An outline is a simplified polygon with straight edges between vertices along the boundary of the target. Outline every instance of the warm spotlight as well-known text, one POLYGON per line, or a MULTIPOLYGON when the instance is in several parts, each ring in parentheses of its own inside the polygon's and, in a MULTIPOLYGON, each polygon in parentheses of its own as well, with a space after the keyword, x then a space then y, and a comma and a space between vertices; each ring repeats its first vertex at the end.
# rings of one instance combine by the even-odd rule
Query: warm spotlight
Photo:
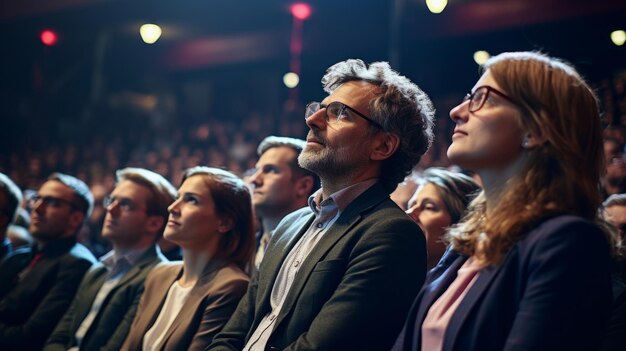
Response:
POLYGON ((158 25, 154 24, 145 24, 140 27, 140 34, 143 41, 148 44, 152 44, 156 42, 160 37, 162 33, 161 29, 158 25))
POLYGON ((295 88, 299 83, 299 75, 293 72, 288 72, 290 73, 286 73, 283 77, 283 81, 286 87, 291 88, 295 88))
POLYGON ((487 62, 487 61, 490 57, 490 55, 487 51, 481 50, 474 52, 473 58, 476 63, 480 65, 482 65, 487 62))
POLYGON ((437 14, 441 13, 445 8, 447 5, 448 1, 446 0, 426 0, 426 4, 428 8, 432 13, 437 14))
POLYGON ((304 3, 295 3, 290 6, 290 10, 293 16, 296 18, 300 20, 305 20, 309 18, 311 14, 311 8, 308 4, 304 3))
POLYGON ((613 43, 618 46, 622 46, 626 41, 626 32, 623 30, 616 30, 612 32, 610 36, 613 43))
POLYGON ((44 45, 49 46, 54 46, 58 41, 58 36, 55 31, 48 29, 44 30, 40 33, 40 39, 44 45))

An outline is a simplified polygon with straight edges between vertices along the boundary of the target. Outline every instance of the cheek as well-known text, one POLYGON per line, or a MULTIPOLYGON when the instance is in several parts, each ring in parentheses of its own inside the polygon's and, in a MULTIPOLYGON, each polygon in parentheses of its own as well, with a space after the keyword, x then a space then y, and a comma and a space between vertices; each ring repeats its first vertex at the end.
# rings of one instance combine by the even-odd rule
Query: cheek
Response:
POLYGON ((426 232, 427 240, 436 239, 441 235, 450 224, 450 217, 442 213, 438 213, 433 215, 425 215, 420 216, 420 220, 423 227, 426 232))

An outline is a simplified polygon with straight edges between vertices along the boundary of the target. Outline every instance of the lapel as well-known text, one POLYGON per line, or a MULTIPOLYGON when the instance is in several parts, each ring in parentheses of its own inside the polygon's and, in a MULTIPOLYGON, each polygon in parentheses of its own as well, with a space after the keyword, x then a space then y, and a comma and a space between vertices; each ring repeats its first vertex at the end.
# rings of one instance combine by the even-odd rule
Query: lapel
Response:
MULTIPOLYGON (((157 349, 163 349, 165 344, 172 338, 173 334, 183 334, 190 331, 188 326, 193 323, 197 314, 203 315, 205 308, 205 298, 211 291, 211 282, 219 270, 227 264, 223 260, 214 259, 205 267, 202 276, 196 283, 190 292, 181 309, 168 329, 163 338, 161 344, 157 349)), ((182 275, 183 270, 182 266, 178 278, 182 275)))
POLYGON ((501 268, 507 265, 510 260, 516 255, 515 252, 519 248, 515 244, 510 250, 502 263, 496 266, 492 265, 486 267, 481 270, 475 282, 471 287, 453 314, 445 333, 443 345, 443 350, 452 350, 461 328, 467 319, 471 310, 485 293, 487 289, 502 270, 501 268))
POLYGON ((290 223, 284 226, 285 229, 279 228, 274 235, 277 239, 276 243, 269 248, 264 257, 264 262, 262 262, 263 270, 258 272, 259 276, 259 289, 258 296, 260 297, 259 304, 259 311, 266 311, 269 305, 270 295, 275 281, 282 265, 287 256, 294 246, 307 230, 313 221, 315 216, 307 206, 308 210, 290 223), (290 233, 296 233, 294 236, 290 233))
POLYGON ((135 348, 140 349, 143 342, 143 337, 148 330, 152 327, 158 316, 162 308, 168 293, 171 286, 182 274, 183 267, 182 262, 173 265, 168 263, 169 266, 164 267, 164 271, 154 277, 155 284, 154 288, 146 289, 142 298, 145 296, 146 306, 142 311, 137 311, 138 315, 145 316, 138 324, 138 328, 137 329, 141 336, 138 340, 139 344, 135 348))
POLYGON ((106 279, 107 268, 101 264, 97 264, 88 274, 85 278, 84 282, 81 284, 82 288, 80 292, 79 292, 81 299, 77 301, 77 310, 75 311, 74 318, 75 330, 78 328, 91 309, 93 303, 99 291, 106 279))
POLYGON ((412 349, 416 350, 421 348, 421 326, 425 318, 428 311, 432 305, 445 291, 457 276, 458 269, 464 264, 468 257, 460 255, 449 248, 442 259, 439 265, 434 268, 432 272, 433 279, 425 285, 420 293, 421 297, 417 299, 422 302, 419 303, 413 329, 407 332, 413 333, 412 342, 412 349))
MULTIPOLYGON (((348 205, 335 222, 322 237, 303 262, 288 292, 284 303, 277 318, 275 330, 289 313, 295 304, 309 277, 317 263, 326 255, 328 251, 360 221, 362 217, 362 213, 370 209, 385 199, 389 198, 389 194, 380 185, 375 184, 354 200, 348 205)), ((308 226, 304 226, 304 231, 308 230, 308 226)))

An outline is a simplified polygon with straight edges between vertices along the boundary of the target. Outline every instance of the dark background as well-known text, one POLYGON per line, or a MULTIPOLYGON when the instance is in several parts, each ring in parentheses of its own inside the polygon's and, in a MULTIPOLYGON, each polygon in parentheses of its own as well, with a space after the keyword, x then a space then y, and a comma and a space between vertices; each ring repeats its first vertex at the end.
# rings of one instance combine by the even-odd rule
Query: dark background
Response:
MULTIPOLYGON (((616 29, 626 29, 626 1, 596 0, 451 0, 442 14, 430 14, 422 0, 309 0, 314 12, 303 24, 300 86, 292 92, 282 84, 282 77, 290 68, 290 41, 293 23, 288 0, 231 1, 113 0, 3 0, 0 16, 1 53, 0 62, 1 170, 10 171, 9 154, 26 149, 40 149, 60 143, 86 143, 99 138, 104 142, 118 138, 138 144, 150 138, 141 132, 167 135, 174 130, 190 130, 211 120, 245 124, 256 118, 272 126, 272 132, 302 136, 305 130, 301 119, 305 102, 324 98, 319 81, 327 67, 345 58, 361 58, 366 61, 389 60, 393 67, 419 84, 435 101, 439 119, 447 119, 448 110, 471 88, 478 76, 478 67, 472 57, 474 50, 487 50, 492 54, 515 50, 539 50, 571 61, 598 89, 609 122, 616 121, 625 113, 616 102, 624 95, 620 87, 626 64, 626 46, 618 47, 611 43, 609 33, 616 29), (146 45, 140 39, 138 28, 143 22, 155 22, 163 28, 162 38, 155 45, 146 45), (50 27, 60 34, 58 45, 45 47, 39 39, 40 31, 50 27)), ((183 143, 190 138, 183 132, 183 143)))

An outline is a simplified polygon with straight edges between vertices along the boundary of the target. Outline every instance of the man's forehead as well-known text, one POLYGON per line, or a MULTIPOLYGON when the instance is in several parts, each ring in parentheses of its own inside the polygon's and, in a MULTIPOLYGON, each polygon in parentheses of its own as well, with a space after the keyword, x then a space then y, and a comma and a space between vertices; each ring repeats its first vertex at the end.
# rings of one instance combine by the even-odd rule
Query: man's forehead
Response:
POLYGON ((364 106, 368 105, 369 101, 375 97, 380 88, 374 84, 364 81, 349 81, 342 84, 338 87, 327 97, 322 102, 324 105, 334 101, 338 101, 354 107, 353 105, 363 104, 364 106))
POLYGON ((257 163, 257 168, 266 164, 273 164, 288 163, 294 160, 298 155, 297 151, 292 148, 288 146, 276 146, 268 149, 261 155, 257 163))
POLYGON ((63 196, 67 199, 73 195, 73 190, 69 187, 61 182, 57 180, 48 180, 39 188, 38 193, 40 195, 54 195, 58 197, 63 196))
POLYGON ((121 196, 134 199, 141 197, 148 197, 150 194, 150 189, 146 185, 126 179, 124 179, 117 183, 111 194, 117 196, 121 196))

